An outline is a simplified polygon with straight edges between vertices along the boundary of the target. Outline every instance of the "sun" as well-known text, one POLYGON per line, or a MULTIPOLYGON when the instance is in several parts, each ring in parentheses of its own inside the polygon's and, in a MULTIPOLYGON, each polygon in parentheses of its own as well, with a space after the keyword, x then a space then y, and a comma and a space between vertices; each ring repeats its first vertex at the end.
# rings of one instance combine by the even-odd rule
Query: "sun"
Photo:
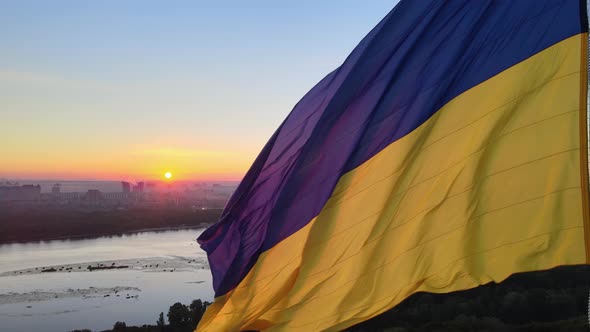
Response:
POLYGON ((166 179, 171 179, 172 177, 172 173, 168 171, 168 172, 165 173, 164 176, 166 179))

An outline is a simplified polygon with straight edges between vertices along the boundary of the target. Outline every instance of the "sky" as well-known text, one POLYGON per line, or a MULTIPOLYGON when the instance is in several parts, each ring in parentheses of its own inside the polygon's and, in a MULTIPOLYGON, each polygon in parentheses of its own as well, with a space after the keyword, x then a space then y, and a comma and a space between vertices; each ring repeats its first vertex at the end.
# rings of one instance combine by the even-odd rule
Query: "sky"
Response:
POLYGON ((152 1, 148 0, 61 1, 0 0, 0 179, 51 179, 140 180, 161 179, 168 170, 178 180, 240 180, 266 142, 301 97, 326 75, 341 64, 356 45, 393 7, 397 1, 373 0, 301 0, 297 1, 251 0, 152 1))

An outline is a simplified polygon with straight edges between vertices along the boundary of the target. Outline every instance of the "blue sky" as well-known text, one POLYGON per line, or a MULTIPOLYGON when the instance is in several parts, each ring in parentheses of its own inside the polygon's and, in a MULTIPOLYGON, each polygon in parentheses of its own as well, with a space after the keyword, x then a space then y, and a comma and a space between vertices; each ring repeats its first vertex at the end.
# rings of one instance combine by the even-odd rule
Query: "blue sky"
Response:
POLYGON ((16 1, 0 1, 0 107, 4 124, 0 134, 0 155, 11 157, 9 162, 0 167, 0 177, 114 178, 122 176, 157 177, 163 168, 171 168, 184 178, 217 177, 239 179, 267 140, 299 99, 318 81, 341 63, 363 36, 393 8, 395 1, 171 1, 16 1))

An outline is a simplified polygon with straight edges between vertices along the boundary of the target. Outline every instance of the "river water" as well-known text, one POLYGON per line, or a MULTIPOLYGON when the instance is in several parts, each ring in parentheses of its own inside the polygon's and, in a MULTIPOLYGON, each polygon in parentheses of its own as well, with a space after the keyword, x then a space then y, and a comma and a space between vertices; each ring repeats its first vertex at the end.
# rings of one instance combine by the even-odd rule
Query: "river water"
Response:
POLYGON ((0 245, 0 331, 69 331, 83 328, 99 331, 111 328, 116 321, 123 321, 130 325, 155 324, 160 312, 167 313, 169 306, 178 301, 188 305, 194 299, 212 301, 213 295, 210 272, 206 263, 206 256, 195 241, 203 229, 193 229, 142 233, 90 239, 0 245), (52 269, 56 272, 40 272, 52 269), (89 266, 99 268, 89 270, 89 266))

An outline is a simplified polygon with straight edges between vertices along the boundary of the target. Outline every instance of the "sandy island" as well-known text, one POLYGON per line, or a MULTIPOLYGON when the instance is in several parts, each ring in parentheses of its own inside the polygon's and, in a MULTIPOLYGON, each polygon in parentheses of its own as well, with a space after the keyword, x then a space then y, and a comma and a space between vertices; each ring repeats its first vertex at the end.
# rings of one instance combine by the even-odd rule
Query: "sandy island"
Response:
POLYGON ((209 269, 206 257, 166 256, 168 257, 158 257, 136 258, 117 260, 110 260, 69 264, 41 266, 4 272, 0 273, 0 277, 11 276, 27 275, 45 273, 87 273, 104 270, 130 270, 148 272, 160 272, 191 271, 199 269, 209 269))
POLYGON ((5 304, 23 303, 47 301, 55 299, 72 298, 80 298, 115 297, 123 297, 127 299, 136 299, 140 295, 136 294, 142 290, 136 287, 130 287, 116 286, 118 287, 102 288, 91 287, 83 289, 75 289, 69 288, 62 291, 39 291, 37 290, 25 293, 18 293, 12 292, 5 294, 0 294, 0 305, 5 304))
MULTIPOLYGON (((71 264, 42 266, 0 273, 0 277, 13 276, 19 276, 50 273, 96 273, 96 271, 111 270, 136 271, 150 273, 169 273, 209 269, 206 258, 175 256, 167 256, 165 257, 155 257, 100 261, 71 264)), ((11 292, 0 295, 0 305, 5 304, 24 303, 46 301, 55 299, 72 298, 121 297, 128 299, 136 299, 141 289, 134 287, 118 286, 106 288, 91 287, 83 289, 75 289, 69 288, 61 290, 36 290, 24 293, 11 292)), ((194 283, 200 283, 204 281, 195 281, 194 283)))

